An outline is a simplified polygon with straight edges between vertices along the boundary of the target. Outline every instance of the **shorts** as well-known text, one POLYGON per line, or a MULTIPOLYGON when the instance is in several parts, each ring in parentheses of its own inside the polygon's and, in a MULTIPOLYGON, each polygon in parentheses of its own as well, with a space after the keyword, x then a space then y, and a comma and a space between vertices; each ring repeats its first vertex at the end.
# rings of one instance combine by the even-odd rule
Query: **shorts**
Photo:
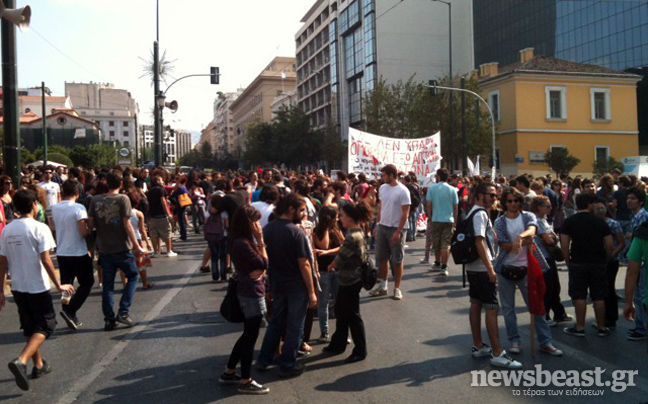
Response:
POLYGON ((12 291, 13 296, 18 309, 20 323, 20 327, 23 331, 24 337, 30 337, 34 334, 38 333, 43 334, 47 339, 54 331, 57 323, 51 295, 49 291, 36 294, 24 293, 25 292, 12 291))
POLYGON ((568 291, 569 295, 572 300, 587 300, 588 289, 592 301, 597 301, 604 300, 607 296, 608 287, 607 276, 607 264, 583 263, 575 263, 571 262, 568 267, 569 281, 568 291))
POLYGON ((149 220, 149 232, 151 238, 159 238, 165 240, 171 238, 171 224, 168 217, 157 218, 151 217, 149 220))
POLYGON ((375 242, 375 248, 376 258, 378 262, 387 260, 394 259, 394 265, 402 262, 404 258, 404 250, 406 229, 403 228, 399 243, 393 244, 391 241, 392 236, 397 229, 396 227, 389 227, 379 224, 376 231, 375 242))
POLYGON ((261 298, 257 298, 238 296, 239 301, 239 305, 243 314, 245 319, 249 319, 260 316, 264 316, 267 311, 265 297, 261 298))
POLYGON ((496 284, 489 281, 487 272, 482 272, 466 271, 467 277, 469 284, 469 292, 470 302, 474 304, 479 304, 483 306, 487 309, 497 309, 499 306, 497 295, 497 289, 496 284))
POLYGON ((432 246, 433 250, 437 251, 449 248, 451 244, 453 233, 453 223, 437 222, 431 222, 432 230, 431 228, 432 240, 432 246))

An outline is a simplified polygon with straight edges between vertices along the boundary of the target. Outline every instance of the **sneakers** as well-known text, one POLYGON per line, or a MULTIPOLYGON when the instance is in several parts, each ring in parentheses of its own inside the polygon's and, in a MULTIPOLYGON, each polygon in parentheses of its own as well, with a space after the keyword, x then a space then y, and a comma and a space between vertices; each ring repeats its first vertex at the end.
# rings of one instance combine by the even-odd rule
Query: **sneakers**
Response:
POLYGON ((488 356, 492 354, 492 348, 487 345, 488 344, 482 343, 482 347, 480 348, 473 346, 471 350, 472 354, 472 356, 476 358, 488 356))
POLYGON ((114 321, 105 321, 104 330, 105 331, 111 331, 115 329, 116 327, 116 322, 114 321))
POLYGON ((156 252, 154 252, 150 254, 150 258, 155 258, 159 257, 160 254, 156 252))
POLYGON ((558 319, 554 319, 555 322, 560 323, 565 322, 569 322, 574 320, 573 316, 572 316, 569 314, 565 313, 565 314, 562 318, 558 319))
POLYGON ((135 323, 129 315, 128 313, 119 313, 117 317, 116 316, 116 321, 125 325, 128 327, 132 327, 135 323))
POLYGON ((429 263, 429 259, 425 258, 422 259, 418 262, 422 264, 427 264, 429 263))
POLYGON ((220 376, 218 380, 220 384, 229 385, 237 384, 240 383, 241 377, 235 373, 229 374, 225 372, 223 372, 220 376))
POLYGON ((434 262, 430 270, 432 272, 436 272, 441 271, 441 266, 440 262, 434 262))
POLYGON ((8 363, 8 368, 13 374, 15 378, 16 383, 19 388, 25 391, 29 390, 29 382, 27 376, 27 370, 26 364, 21 363, 20 359, 17 358, 12 361, 8 363))
POLYGON ((397 300, 402 300, 403 297, 402 294, 401 290, 399 288, 395 288, 394 291, 394 299, 397 300))
POLYGON ((449 276, 449 272, 447 267, 445 268, 441 268, 440 271, 440 276, 444 276, 445 277, 449 276))
POLYGON ((520 345, 518 342, 513 342, 515 343, 512 343, 509 349, 509 352, 513 354, 518 354, 521 352, 520 345))
POLYGON ((34 367, 31 374, 31 378, 33 379, 37 379, 51 372, 52 370, 51 366, 49 365, 45 359, 42 360, 43 365, 41 369, 39 369, 34 366, 34 367))
POLYGON ((170 251, 165 255, 170 258, 171 257, 176 257, 178 254, 177 253, 173 251, 170 251))
POLYGON ((385 287, 384 289, 379 286, 376 286, 374 289, 369 292, 369 296, 374 297, 383 296, 387 295, 387 290, 385 287))
POLYGON ((504 349, 499 356, 495 356, 491 355, 490 362, 492 366, 501 367, 511 369, 522 369, 522 364, 514 359, 507 355, 504 349))
POLYGON ((287 369, 283 369, 279 368, 278 373, 279 377, 284 378, 296 377, 304 373, 305 369, 305 365, 298 363, 296 363, 293 368, 287 369))
POLYGON ((241 394, 247 394, 258 395, 265 394, 269 393, 270 389, 260 384, 253 380, 248 383, 240 384, 239 385, 237 392, 241 394))
POLYGON ((207 273, 211 272, 211 271, 210 267, 206 266, 201 266, 200 268, 200 272, 203 273, 207 273))
POLYGON ((563 329, 564 333, 575 336, 580 337, 585 337, 585 333, 584 330, 577 330, 576 326, 572 326, 574 327, 567 327, 563 329))
POLYGON ((328 332, 324 332, 326 333, 322 333, 320 337, 317 341, 321 343, 330 343, 331 339, 330 340, 330 336, 328 332))
POLYGON ((77 331, 78 327, 77 323, 74 321, 74 317, 69 315, 64 311, 62 311, 59 313, 64 320, 67 325, 69 329, 77 331))
POLYGON ((554 320, 550 318, 545 320, 547 321, 547 322, 550 327, 554 327, 557 326, 558 323, 554 320))
POLYGON ((598 328, 598 336, 601 337, 606 337, 610 334, 610 330, 608 327, 598 328))
POLYGON ((545 346, 540 348, 540 351, 547 354, 554 356, 561 356, 563 355, 563 351, 559 349, 558 349, 551 344, 545 346))
POLYGON ((646 334, 643 334, 636 331, 631 331, 633 332, 629 332, 627 336, 627 339, 631 341, 638 341, 647 339, 648 337, 646 334))

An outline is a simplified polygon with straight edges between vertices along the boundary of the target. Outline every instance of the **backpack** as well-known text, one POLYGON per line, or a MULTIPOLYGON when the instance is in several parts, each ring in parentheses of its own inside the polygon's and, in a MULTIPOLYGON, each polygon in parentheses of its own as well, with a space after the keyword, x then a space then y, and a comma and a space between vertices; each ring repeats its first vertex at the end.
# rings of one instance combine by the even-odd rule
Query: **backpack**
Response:
POLYGON ((421 198, 419 189, 416 185, 409 184, 406 186, 410 192, 411 206, 411 210, 414 210, 418 208, 421 202, 421 198))
POLYGON ((378 276, 378 271, 374 266, 372 261, 366 256, 362 263, 360 267, 362 283, 364 289, 368 291, 373 289, 377 282, 378 276))
POLYGON ((224 236, 224 224, 220 214, 216 214, 214 215, 210 215, 208 219, 206 220, 203 231, 204 231, 204 237, 206 241, 213 241, 211 242, 220 241, 224 236))
MULTIPOLYGON (((451 254, 456 264, 467 264, 475 261, 480 258, 475 243, 473 220, 476 213, 480 211, 487 211, 481 208, 475 210, 464 219, 463 218, 459 218, 451 243, 451 254)), ((492 250, 488 238, 486 237, 488 248, 492 250)))

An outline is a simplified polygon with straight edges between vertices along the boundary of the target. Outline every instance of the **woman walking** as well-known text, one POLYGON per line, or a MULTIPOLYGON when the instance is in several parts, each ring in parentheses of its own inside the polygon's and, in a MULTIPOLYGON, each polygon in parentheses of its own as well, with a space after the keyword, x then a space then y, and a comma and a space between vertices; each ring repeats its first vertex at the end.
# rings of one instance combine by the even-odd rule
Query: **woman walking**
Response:
POLYGON ((244 394, 265 394, 269 392, 269 388, 263 386, 251 378, 251 371, 254 349, 258 336, 263 317, 266 313, 264 275, 268 266, 268 259, 262 231, 259 221, 261 214, 251 206, 247 205, 237 209, 232 219, 232 224, 229 235, 231 258, 236 268, 238 276, 238 288, 237 293, 241 309, 244 315, 244 331, 232 350, 226 369, 219 378, 220 384, 238 384, 238 392, 244 394), (240 361, 241 367, 241 376, 235 373, 236 366, 240 361))

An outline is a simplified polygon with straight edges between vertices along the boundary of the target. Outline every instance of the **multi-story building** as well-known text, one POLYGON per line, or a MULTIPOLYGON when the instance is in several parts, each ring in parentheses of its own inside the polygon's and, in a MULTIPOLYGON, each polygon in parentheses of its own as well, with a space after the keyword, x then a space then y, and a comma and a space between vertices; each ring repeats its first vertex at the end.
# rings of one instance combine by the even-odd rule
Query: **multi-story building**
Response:
POLYGON ((135 148, 137 136, 139 107, 129 91, 121 89, 115 89, 113 84, 107 83, 71 83, 65 82, 65 95, 71 99, 72 104, 81 117, 96 122, 99 126, 103 134, 102 141, 116 142, 126 147, 135 148))
POLYGON ((448 76, 450 71, 449 35, 452 40, 452 76, 467 73, 473 69, 472 24, 472 0, 449 0, 452 12, 448 13, 450 7, 446 4, 432 1, 404 2, 397 0, 352 0, 348 1, 318 0, 302 20, 305 24, 296 34, 299 105, 309 116, 314 127, 319 128, 331 122, 339 123, 342 138, 346 138, 349 126, 357 127, 362 125, 363 117, 362 103, 368 92, 373 89, 377 80, 383 78, 389 85, 413 77, 417 81, 423 82, 448 76))
POLYGON ((271 105, 276 96, 286 93, 295 91, 296 77, 295 57, 275 57, 241 94, 231 103, 230 108, 233 118, 234 142, 230 153, 238 158, 245 148, 246 133, 251 125, 261 122, 270 122, 272 118, 271 105))
POLYGON ((474 22, 475 66, 496 61, 504 65, 516 62, 518 50, 533 46, 536 54, 554 57, 575 62, 593 64, 612 69, 640 74, 644 77, 637 89, 639 141, 644 153, 648 153, 648 2, 619 0, 597 1, 545 0, 484 0, 474 2, 473 12, 474 22))
POLYGON ((618 160, 624 157, 636 156, 638 152, 636 93, 636 84, 640 76, 594 65, 581 64, 551 57, 533 56, 533 48, 521 50, 519 62, 500 68, 496 62, 481 65, 479 85, 483 97, 488 100, 499 129, 498 147, 501 173, 505 175, 528 173, 539 175, 551 172, 544 160, 545 152, 557 148, 567 148, 570 154, 580 159, 580 164, 573 170, 572 175, 580 174, 591 177, 594 161, 613 157, 618 160))
POLYGON ((272 102, 271 106, 272 118, 274 119, 277 115, 278 111, 283 108, 289 108, 297 105, 297 95, 295 91, 286 93, 276 96, 272 102))
POLYGON ((243 93, 244 89, 239 89, 235 92, 219 93, 214 102, 214 145, 213 150, 220 156, 233 153, 234 149, 235 133, 234 120, 231 108, 232 103, 243 93))
MULTIPOLYGON (((19 116, 32 113, 39 117, 43 117, 42 106, 42 91, 40 87, 36 88, 30 88, 18 89, 18 106, 19 116)), ((47 115, 54 113, 58 111, 62 111, 70 113, 74 113, 74 112, 70 98, 66 96, 53 96, 48 88, 45 88, 46 114, 47 115)), ((3 102, 2 91, 0 88, 0 116, 2 116, 3 110, 3 102)))
POLYGON ((215 128, 215 120, 211 120, 206 127, 201 130, 200 138, 197 144, 195 145, 196 149, 200 149, 201 146, 206 143, 210 144, 212 150, 215 150, 216 135, 215 128))
MULTIPOLYGON (((165 125, 163 133, 163 165, 175 165, 180 158, 191 151, 191 133, 183 129, 173 129, 165 125)), ((141 135, 142 156, 140 157, 142 161, 150 161, 154 160, 154 151, 155 147, 154 134, 154 127, 150 125, 143 125, 141 128, 142 137, 141 135)))

